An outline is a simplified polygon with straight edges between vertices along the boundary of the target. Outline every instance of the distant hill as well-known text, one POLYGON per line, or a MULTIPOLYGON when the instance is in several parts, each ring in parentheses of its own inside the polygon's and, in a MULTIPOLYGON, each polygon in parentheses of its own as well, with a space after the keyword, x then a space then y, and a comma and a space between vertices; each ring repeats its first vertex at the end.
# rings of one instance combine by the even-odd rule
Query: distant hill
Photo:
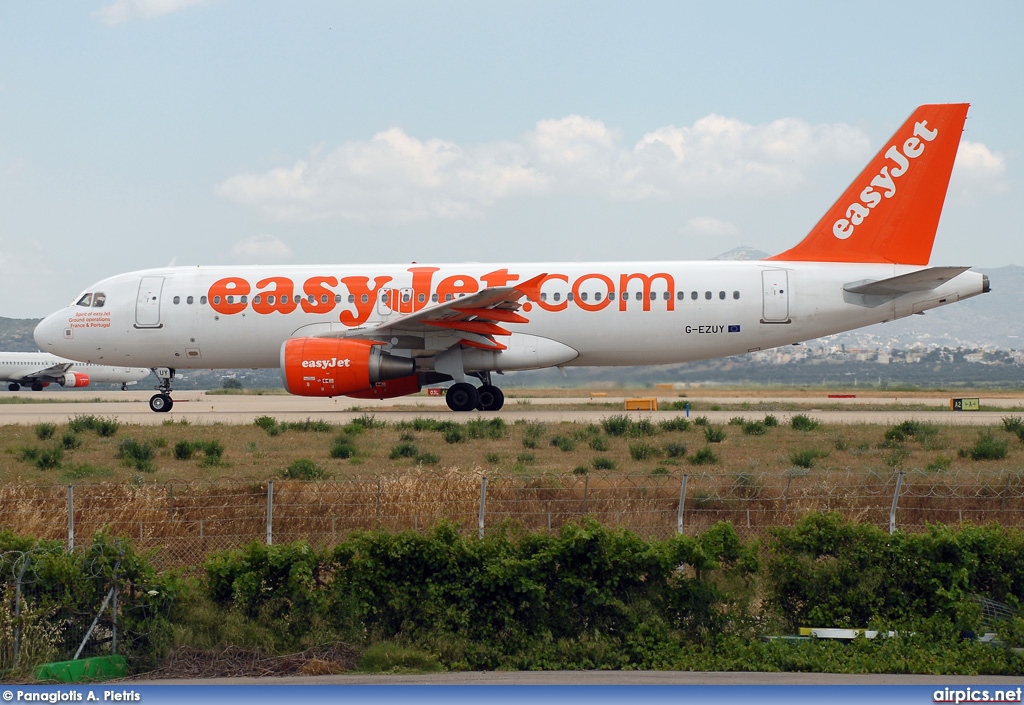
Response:
POLYGON ((15 319, 0 317, 0 351, 27 352, 36 352, 38 348, 33 337, 34 329, 41 319, 15 319))

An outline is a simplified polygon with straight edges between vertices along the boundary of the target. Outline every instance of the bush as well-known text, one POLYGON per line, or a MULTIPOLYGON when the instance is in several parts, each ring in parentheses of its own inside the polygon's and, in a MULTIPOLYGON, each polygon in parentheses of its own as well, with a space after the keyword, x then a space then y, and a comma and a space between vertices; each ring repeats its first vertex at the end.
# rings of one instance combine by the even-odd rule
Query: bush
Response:
POLYGON ((979 437, 974 446, 968 449, 960 449, 959 452, 960 457, 969 457, 973 460, 977 461, 982 460, 995 460, 1005 458, 1008 452, 1008 444, 1004 439, 996 438, 991 431, 986 430, 980 433, 979 437))
POLYGON ((595 437, 590 440, 589 445, 592 450, 600 452, 608 451, 610 447, 606 439, 599 437, 595 437))
POLYGON ((40 423, 35 426, 35 435, 40 440, 47 440, 54 436, 57 426, 52 423, 40 423))
POLYGON ((688 458, 689 462, 694 465, 708 465, 717 463, 719 458, 709 446, 704 446, 699 450, 688 458))
POLYGON ((791 426, 794 430, 801 431, 812 431, 817 429, 820 427, 820 423, 803 414, 798 414, 793 416, 791 422, 791 426))
POLYGON ((742 423, 742 432, 746 435, 755 436, 759 436, 767 434, 768 428, 763 422, 755 421, 742 423))
POLYGON ((118 445, 117 457, 120 458, 125 465, 132 467, 142 472, 151 472, 154 470, 153 465, 153 461, 155 457, 155 450, 153 445, 149 442, 140 442, 131 438, 125 438, 118 445))
POLYGON ((670 419, 662 420, 659 424, 659 428, 663 431, 667 432, 678 431, 685 431, 689 429, 690 425, 690 421, 682 416, 670 419))
POLYGON ((806 469, 812 469, 816 460, 820 458, 827 457, 828 453, 816 448, 809 448, 795 451, 790 455, 790 461, 794 466, 806 469))
POLYGON ((563 452, 572 452, 575 448, 575 444, 573 440, 567 436, 557 435, 551 438, 551 444, 563 452))
POLYGON ((338 459, 347 459, 356 456, 356 449, 351 437, 347 434, 341 434, 335 437, 333 444, 329 453, 330 457, 338 459))
POLYGON ((316 480, 323 479, 326 474, 324 470, 312 460, 305 458, 300 458, 292 462, 288 467, 281 471, 280 476, 286 479, 307 480, 316 480))
POLYGON ((615 461, 609 458, 603 457, 597 457, 592 460, 591 464, 595 469, 602 470, 611 470, 615 469, 616 465, 615 461))
POLYGON ((688 450, 686 445, 678 442, 669 442, 665 447, 666 454, 671 458, 675 458, 684 457, 688 450))
POLYGON ((661 456, 660 449, 650 444, 643 442, 629 444, 630 455, 634 461, 642 461, 661 456))
POLYGON ((720 443, 724 441, 726 437, 726 433, 724 429, 720 427, 711 425, 707 425, 704 429, 705 440, 709 443, 720 443))
POLYGON ((403 442, 393 446, 389 455, 389 458, 393 460, 401 458, 411 458, 416 456, 419 452, 415 444, 408 442, 403 442))
POLYGON ((620 415, 616 415, 602 420, 601 424, 606 434, 610 436, 624 436, 628 434, 632 426, 632 421, 628 416, 620 415))

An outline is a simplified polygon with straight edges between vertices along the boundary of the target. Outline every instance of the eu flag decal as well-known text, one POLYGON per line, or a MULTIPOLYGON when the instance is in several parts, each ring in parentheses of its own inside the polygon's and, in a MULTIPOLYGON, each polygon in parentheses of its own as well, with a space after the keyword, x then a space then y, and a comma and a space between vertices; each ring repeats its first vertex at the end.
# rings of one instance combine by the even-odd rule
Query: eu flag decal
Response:
POLYGON ((734 325, 729 325, 728 328, 728 332, 731 333, 739 333, 741 329, 741 327, 738 323, 734 325))

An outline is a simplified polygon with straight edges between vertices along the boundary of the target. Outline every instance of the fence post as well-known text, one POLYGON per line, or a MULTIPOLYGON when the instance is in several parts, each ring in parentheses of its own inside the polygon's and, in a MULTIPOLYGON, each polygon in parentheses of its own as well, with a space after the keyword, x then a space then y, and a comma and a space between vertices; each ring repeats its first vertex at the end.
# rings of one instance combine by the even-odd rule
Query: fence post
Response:
POLYGON ((68 484, 67 488, 68 492, 67 498, 68 512, 68 551, 71 552, 74 548, 74 508, 73 485, 68 484))
POLYGON ((482 476, 480 502, 479 507, 478 530, 478 538, 482 540, 484 536, 485 506, 487 480, 486 476, 482 476))
POLYGON ((588 491, 589 483, 589 473, 583 477, 585 477, 585 482, 583 499, 582 514, 586 516, 587 510, 588 491))
POLYGON ((266 516, 266 543, 268 546, 272 545, 273 502, 273 480, 268 480, 266 516))
POLYGON ((381 479, 379 475, 377 477, 377 485, 376 508, 376 520, 379 528, 381 517, 381 479))
POLYGON ((687 486, 688 474, 683 474, 681 484, 679 504, 677 515, 677 534, 682 534, 683 530, 685 514, 685 503, 687 486))
POLYGON ((18 574, 16 585, 15 608, 14 618, 15 620, 15 638, 13 660, 13 667, 17 667, 20 649, 21 633, 20 618, 23 577, 26 571, 31 558, 31 554, 25 554, 21 569, 18 574))
POLYGON ((897 482, 890 513, 890 520, 889 533, 894 535, 896 528, 896 515, 898 500, 900 494, 903 481, 904 474, 903 470, 898 472, 897 482))
POLYGON ((174 504, 173 483, 168 484, 169 494, 169 514, 168 518, 170 522, 174 522, 174 504))

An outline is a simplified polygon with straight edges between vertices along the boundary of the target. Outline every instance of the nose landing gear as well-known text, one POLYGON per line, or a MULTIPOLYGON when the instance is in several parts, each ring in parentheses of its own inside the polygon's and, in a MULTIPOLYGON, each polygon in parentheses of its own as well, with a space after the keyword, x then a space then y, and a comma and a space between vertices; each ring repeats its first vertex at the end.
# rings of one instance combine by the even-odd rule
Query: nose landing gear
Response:
POLYGON ((153 368, 153 371, 160 381, 157 387, 158 393, 152 396, 149 402, 149 406, 153 412, 162 413, 170 411, 173 405, 173 401, 170 395, 171 391, 171 384, 176 371, 172 368, 153 368))

